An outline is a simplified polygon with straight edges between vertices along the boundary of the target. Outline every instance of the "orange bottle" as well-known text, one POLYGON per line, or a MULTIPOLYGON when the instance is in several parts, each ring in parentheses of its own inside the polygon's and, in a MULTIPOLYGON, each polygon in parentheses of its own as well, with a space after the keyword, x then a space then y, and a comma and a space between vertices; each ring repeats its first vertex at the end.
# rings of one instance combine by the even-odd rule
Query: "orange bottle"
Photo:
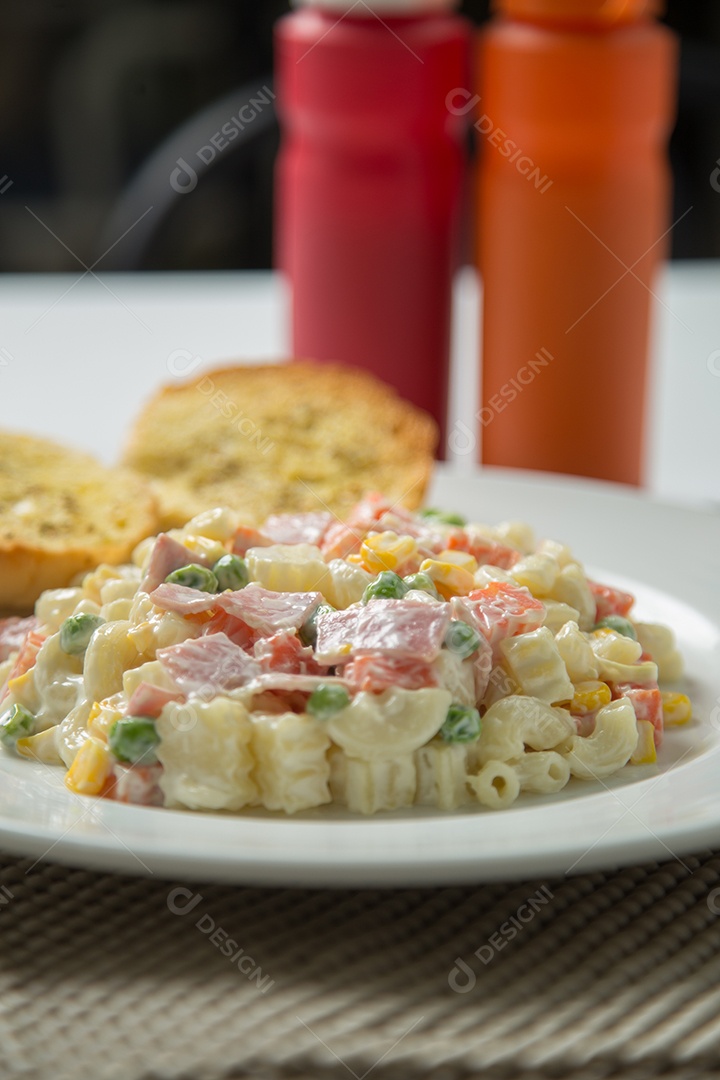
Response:
POLYGON ((482 398, 480 411, 482 462, 590 476, 634 484, 642 483, 649 323, 658 267, 667 250, 671 184, 665 150, 674 112, 676 42, 673 34, 653 20, 658 6, 650 0, 497 0, 498 15, 481 34, 478 117, 474 123, 480 137, 478 246, 484 293, 482 398))

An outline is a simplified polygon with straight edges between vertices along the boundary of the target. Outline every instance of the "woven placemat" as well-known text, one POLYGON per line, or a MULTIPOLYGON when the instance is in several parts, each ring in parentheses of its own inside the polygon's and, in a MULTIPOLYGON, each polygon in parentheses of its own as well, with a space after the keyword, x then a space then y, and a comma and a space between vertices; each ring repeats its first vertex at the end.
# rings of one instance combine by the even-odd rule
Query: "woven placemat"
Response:
POLYGON ((219 1080, 223 1078, 342 1078, 462 1080, 482 1075, 492 1080, 691 1077, 720 1075, 720 854, 707 853, 693 858, 571 878, 459 888, 353 891, 241 888, 104 875, 5 856, 0 864, 0 1076, 113 1080, 219 1080))

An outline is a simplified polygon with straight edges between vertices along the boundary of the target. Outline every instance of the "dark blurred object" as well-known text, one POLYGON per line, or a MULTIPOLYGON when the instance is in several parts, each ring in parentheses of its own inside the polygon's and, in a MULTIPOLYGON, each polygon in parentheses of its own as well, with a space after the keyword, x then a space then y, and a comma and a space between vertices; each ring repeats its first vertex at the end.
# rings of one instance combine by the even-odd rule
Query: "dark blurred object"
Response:
MULTIPOLYGON (((114 244, 106 266, 149 269, 260 268, 272 265, 272 170, 278 140, 275 125, 247 122, 246 141, 229 135, 243 108, 241 87, 266 85, 272 69, 272 23, 289 8, 288 0, 263 0, 263 4, 222 0, 150 0, 129 4, 120 0, 28 0, 0 6, 0 269, 7 271, 73 270, 83 262, 103 270, 105 249, 114 244), (119 241, 130 220, 114 236, 139 172, 163 144, 203 110, 225 100, 232 106, 226 135, 212 124, 200 146, 190 145, 187 153, 216 155, 187 198, 171 188, 168 174, 165 203, 148 211, 142 245, 131 243, 132 230, 119 241)), ((671 2, 665 21, 682 35, 678 123, 670 145, 675 182, 674 220, 692 205, 693 209, 672 232, 672 256, 686 258, 720 257, 720 4, 671 2)), ((478 23, 488 16, 486 0, 466 0, 461 9, 478 23)))
MULTIPOLYGON (((79 261, 92 265, 118 237, 106 241, 106 226, 134 175, 159 144, 196 113, 240 86, 270 75, 272 68, 272 24, 287 7, 285 0, 263 0, 262 4, 192 0, 153 0, 130 4, 125 0, 30 0, 22 4, 0 5, 0 270, 77 270, 79 261)), ((268 267, 271 257, 272 168, 278 139, 274 127, 252 139, 252 153, 219 152, 220 160, 189 198, 177 198, 171 213, 158 223, 142 264, 146 269, 185 268, 268 267)), ((115 267, 122 265, 123 240, 112 251, 115 267)), ((202 144, 216 133, 212 127, 202 144)))

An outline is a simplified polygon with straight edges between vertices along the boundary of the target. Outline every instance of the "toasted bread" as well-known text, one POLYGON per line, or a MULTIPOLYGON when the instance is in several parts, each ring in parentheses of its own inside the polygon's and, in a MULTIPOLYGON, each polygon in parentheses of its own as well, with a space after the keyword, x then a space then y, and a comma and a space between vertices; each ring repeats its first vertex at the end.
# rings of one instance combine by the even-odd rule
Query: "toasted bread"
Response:
POLYGON ((261 523, 272 512, 329 510, 340 517, 370 488, 412 509, 420 504, 429 481, 438 431, 430 416, 401 399, 392 389, 367 373, 330 364, 296 360, 290 363, 236 366, 215 369, 193 381, 164 387, 145 407, 132 430, 123 463, 153 481, 159 499, 163 528, 182 524, 197 513, 217 504, 239 510, 249 522, 261 523))
POLYGON ((101 562, 118 563, 128 558, 135 544, 158 528, 155 500, 147 485, 138 477, 124 470, 105 468, 91 456, 33 436, 0 431, 0 611, 28 610, 44 589, 66 586, 76 574, 101 562))

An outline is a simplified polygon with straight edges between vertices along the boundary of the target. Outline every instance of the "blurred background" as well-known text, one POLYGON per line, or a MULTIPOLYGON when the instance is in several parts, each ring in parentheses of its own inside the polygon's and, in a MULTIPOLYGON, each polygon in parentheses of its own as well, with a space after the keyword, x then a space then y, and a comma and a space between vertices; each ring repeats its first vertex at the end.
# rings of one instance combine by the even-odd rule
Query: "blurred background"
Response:
MULTIPOLYGON (((284 1, 150 0, 25 0, 0 6, 0 271, 45 271, 76 270, 79 260, 109 270, 270 268, 272 262, 272 172, 278 138, 272 104, 272 24, 290 5, 284 1), (195 166, 192 173, 174 171, 180 158, 195 166)), ((720 257, 720 3, 670 0, 664 21, 682 37, 678 119, 671 143, 675 209, 673 219, 694 208, 671 233, 673 259, 720 257)), ((477 24, 488 17, 488 2, 465 0, 460 9, 477 24)))

